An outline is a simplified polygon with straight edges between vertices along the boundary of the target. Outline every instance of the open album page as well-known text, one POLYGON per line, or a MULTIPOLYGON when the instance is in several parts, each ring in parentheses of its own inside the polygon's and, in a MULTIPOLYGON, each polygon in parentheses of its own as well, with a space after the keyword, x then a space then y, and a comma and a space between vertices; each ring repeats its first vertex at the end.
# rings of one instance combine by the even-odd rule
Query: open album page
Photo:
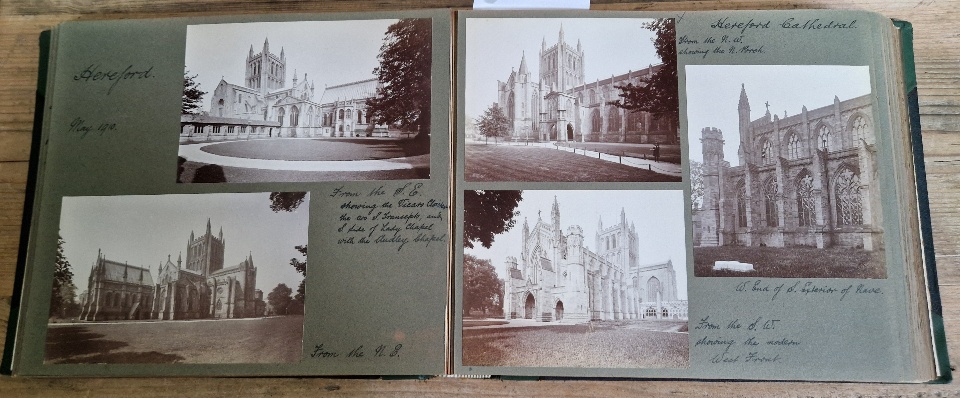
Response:
POLYGON ((444 371, 449 241, 449 166, 450 18, 446 11, 266 16, 66 23, 54 30, 38 187, 27 259, 24 307, 18 319, 16 373, 27 375, 433 375, 444 371))
POLYGON ((457 156, 454 355, 455 373, 477 375, 895 381, 914 380, 905 277, 906 255, 900 225, 910 218, 910 207, 898 208, 898 179, 912 170, 902 170, 901 126, 891 124, 890 84, 898 84, 881 59, 891 21, 865 12, 785 11, 781 12, 680 12, 672 13, 464 12, 458 16, 457 156))

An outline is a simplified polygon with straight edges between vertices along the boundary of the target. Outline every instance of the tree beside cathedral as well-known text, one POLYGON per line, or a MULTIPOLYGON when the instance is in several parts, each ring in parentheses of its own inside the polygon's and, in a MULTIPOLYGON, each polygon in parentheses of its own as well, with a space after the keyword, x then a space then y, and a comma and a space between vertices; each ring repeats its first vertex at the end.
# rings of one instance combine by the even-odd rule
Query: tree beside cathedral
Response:
POLYGON ((432 46, 432 21, 428 19, 402 19, 388 28, 378 56, 380 64, 373 72, 379 81, 375 97, 367 99, 366 103, 376 123, 395 125, 403 129, 417 131, 417 138, 428 138, 430 124, 431 88, 432 46))
POLYGON ((508 119, 501 108, 496 104, 492 104, 484 113, 480 118, 476 119, 475 124, 477 131, 486 138, 493 137, 496 142, 499 137, 507 137, 510 133, 510 124, 508 119))
POLYGON ((54 276, 49 315, 52 317, 66 317, 71 309, 76 306, 74 300, 76 288, 72 281, 73 275, 72 268, 69 262, 64 255, 63 248, 64 241, 62 237, 58 237, 57 252, 54 269, 54 276))
POLYGON ((658 19, 643 26, 657 34, 654 43, 655 50, 663 65, 651 75, 642 77, 637 85, 632 83, 615 87, 621 90, 620 98, 609 103, 613 105, 634 112, 642 111, 650 113, 656 117, 664 117, 672 121, 674 126, 679 126, 679 103, 676 48, 676 31, 673 19, 658 19))
POLYGON ((206 93, 200 89, 200 84, 195 80, 198 75, 190 75, 188 71, 185 70, 184 75, 184 88, 182 100, 182 114, 198 114, 202 106, 203 97, 206 93))

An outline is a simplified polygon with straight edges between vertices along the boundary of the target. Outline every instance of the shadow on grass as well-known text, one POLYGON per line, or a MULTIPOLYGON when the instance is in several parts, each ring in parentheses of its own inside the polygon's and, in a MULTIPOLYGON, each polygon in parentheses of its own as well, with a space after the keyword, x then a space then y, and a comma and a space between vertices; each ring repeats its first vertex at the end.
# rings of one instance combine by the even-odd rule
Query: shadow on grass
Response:
POLYGON ((185 359, 178 355, 160 353, 155 351, 145 352, 112 352, 130 345, 126 342, 102 339, 103 334, 89 332, 86 327, 78 326, 49 328, 46 342, 45 355, 45 362, 65 364, 74 363, 172 363, 181 361, 185 359))
POLYGON ((822 249, 807 247, 792 247, 788 248, 764 247, 722 246, 724 247, 697 247, 693 248, 696 277, 768 277, 791 278, 837 278, 882 279, 887 278, 883 250, 867 251, 855 248, 834 248, 822 249), (754 272, 740 272, 728 270, 713 270, 716 261, 737 261, 753 264, 754 272))
POLYGON ((503 328, 462 329, 462 365, 467 366, 520 366, 618 368, 644 368, 685 367, 689 365, 688 333, 676 333, 687 321, 634 321, 612 322, 601 321, 590 324, 503 328))

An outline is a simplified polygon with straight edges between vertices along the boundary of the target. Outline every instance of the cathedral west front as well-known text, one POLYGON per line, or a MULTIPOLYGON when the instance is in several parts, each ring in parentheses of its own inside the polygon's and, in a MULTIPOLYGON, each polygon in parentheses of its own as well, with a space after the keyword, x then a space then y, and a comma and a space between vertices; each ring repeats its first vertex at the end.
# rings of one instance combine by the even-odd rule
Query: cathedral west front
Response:
POLYGON ((504 290, 504 314, 507 319, 522 318, 545 322, 579 323, 599 320, 659 319, 687 319, 687 300, 679 300, 675 264, 670 260, 651 263, 640 263, 643 256, 634 222, 629 222, 623 208, 616 222, 606 225, 599 219, 592 250, 587 245, 583 230, 579 225, 563 226, 558 201, 554 198, 549 221, 539 216, 532 226, 525 219, 522 229, 522 249, 518 257, 510 256, 506 258, 507 273, 504 290))

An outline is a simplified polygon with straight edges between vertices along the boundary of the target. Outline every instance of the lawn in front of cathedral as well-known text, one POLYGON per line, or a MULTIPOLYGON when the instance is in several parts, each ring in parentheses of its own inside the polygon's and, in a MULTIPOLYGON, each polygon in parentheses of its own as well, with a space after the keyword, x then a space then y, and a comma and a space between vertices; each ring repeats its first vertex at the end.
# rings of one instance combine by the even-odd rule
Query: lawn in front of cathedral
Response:
POLYGON ((745 277, 814 278, 841 278, 878 279, 887 278, 883 250, 866 251, 858 248, 842 247, 822 249, 811 247, 722 246, 718 247, 694 247, 693 251, 694 255, 695 277, 745 277), (755 271, 741 272, 729 270, 713 270, 716 261, 737 261, 753 264, 755 271))
POLYGON ((563 325, 549 324, 545 326, 476 328, 464 328, 462 334, 462 365, 469 366, 565 367, 586 368, 678 368, 687 367, 689 362, 689 345, 686 321, 654 320, 633 320, 629 321, 596 321, 591 324, 563 325))
POLYGON ((680 181, 681 177, 657 173, 649 170, 637 168, 559 150, 535 146, 490 145, 466 143, 464 178, 469 181, 546 181, 569 182, 641 182, 680 181))
POLYGON ((100 322, 91 323, 49 324, 44 363, 120 363, 125 364, 148 363, 275 363, 298 362, 301 356, 303 316, 281 316, 279 317, 214 320, 100 322))

